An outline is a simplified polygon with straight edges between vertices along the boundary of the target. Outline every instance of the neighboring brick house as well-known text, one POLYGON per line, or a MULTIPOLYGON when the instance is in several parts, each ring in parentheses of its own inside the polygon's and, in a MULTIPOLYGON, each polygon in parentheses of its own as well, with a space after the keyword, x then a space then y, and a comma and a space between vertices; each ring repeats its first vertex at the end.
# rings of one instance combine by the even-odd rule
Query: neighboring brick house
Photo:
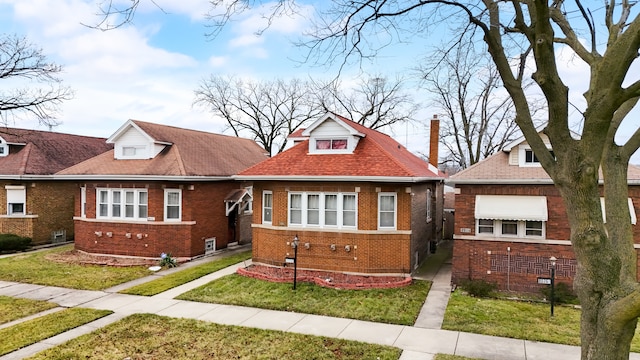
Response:
MULTIPOLYGON (((570 241, 570 229, 564 204, 560 194, 524 139, 521 138, 508 145, 505 149, 450 177, 447 183, 455 185, 455 220, 452 282, 457 283, 467 279, 482 279, 497 283, 501 289, 514 291, 537 292, 543 285, 538 285, 538 278, 550 277, 550 260, 551 256, 557 257, 556 280, 571 284, 576 271, 576 262, 570 241)), ((630 165, 628 173, 629 187, 629 203, 637 252, 640 247, 640 228, 636 224, 636 209, 640 204, 640 168, 630 165)), ((540 134, 550 150, 551 146, 545 135, 540 134)))
POLYGON ((155 124, 130 119, 106 141, 114 145, 114 149, 58 173, 57 178, 80 182, 75 210, 75 249, 93 253, 148 257, 157 257, 163 252, 179 257, 193 258, 225 247, 230 243, 251 240, 239 232, 243 217, 250 216, 252 195, 251 188, 232 179, 233 175, 268 158, 266 152, 252 140, 155 124))
MULTIPOLYGON (((286 258, 294 255, 291 243, 295 236, 299 237, 298 268, 364 273, 411 273, 428 255, 431 245, 440 240, 442 234, 443 174, 434 166, 414 155, 390 137, 329 112, 299 134, 294 146, 270 159, 239 173, 237 179, 252 181, 254 185, 253 244, 253 259, 255 263, 283 266, 286 258)), ((433 139, 436 145, 431 154, 437 154, 437 125, 433 139)))
POLYGON ((44 131, 2 127, 0 131, 0 233, 12 233, 32 238, 32 244, 41 244, 68 240, 74 237, 73 217, 74 205, 73 200, 77 190, 75 182, 53 180, 54 173, 111 149, 111 145, 105 143, 105 139, 44 131))

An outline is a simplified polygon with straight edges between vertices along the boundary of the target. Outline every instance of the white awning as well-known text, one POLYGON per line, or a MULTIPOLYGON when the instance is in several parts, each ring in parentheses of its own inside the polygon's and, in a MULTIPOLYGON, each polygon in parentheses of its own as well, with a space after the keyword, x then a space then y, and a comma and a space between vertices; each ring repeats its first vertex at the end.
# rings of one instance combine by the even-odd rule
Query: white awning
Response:
POLYGON ((545 196, 522 196, 500 195, 476 195, 475 210, 475 219, 482 219, 515 220, 544 221, 548 221, 547 202, 545 196))
MULTIPOLYGON (((628 205, 632 224, 635 225, 637 221, 637 219, 635 211, 632 200, 631 198, 628 198, 628 205)), ((606 217, 605 206, 604 197, 601 197, 600 199, 602 212, 603 220, 606 224, 606 217)))

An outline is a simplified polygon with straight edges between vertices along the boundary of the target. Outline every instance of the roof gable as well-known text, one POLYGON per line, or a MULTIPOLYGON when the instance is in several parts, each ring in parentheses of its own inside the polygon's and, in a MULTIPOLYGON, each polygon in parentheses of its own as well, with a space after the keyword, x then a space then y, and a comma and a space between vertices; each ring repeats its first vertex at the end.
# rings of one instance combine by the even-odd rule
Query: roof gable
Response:
POLYGON ((130 125, 116 135, 111 137, 116 143, 116 148, 110 154, 92 159, 60 172, 59 175, 80 175, 95 176, 102 175, 125 176, 129 175, 138 176, 161 176, 188 177, 192 176, 229 177, 267 158, 265 151, 252 140, 217 134, 134 120, 129 120, 130 125), (127 139, 127 135, 137 133, 145 133, 153 142, 155 156, 147 158, 123 158, 117 159, 114 152, 118 151, 118 143, 127 139))
POLYGON ((315 122, 313 129, 306 131, 310 138, 275 156, 240 173, 240 177, 255 179, 266 178, 294 178, 302 180, 310 180, 320 178, 338 181, 348 178, 360 178, 364 180, 397 181, 416 181, 420 179, 441 179, 445 176, 424 160, 414 155, 404 147, 387 135, 368 128, 335 114, 330 114, 315 122), (314 136, 314 129, 319 129, 319 125, 329 120, 334 121, 345 129, 350 129, 348 134, 355 134, 360 139, 354 148, 352 152, 325 153, 319 154, 308 151, 314 136))

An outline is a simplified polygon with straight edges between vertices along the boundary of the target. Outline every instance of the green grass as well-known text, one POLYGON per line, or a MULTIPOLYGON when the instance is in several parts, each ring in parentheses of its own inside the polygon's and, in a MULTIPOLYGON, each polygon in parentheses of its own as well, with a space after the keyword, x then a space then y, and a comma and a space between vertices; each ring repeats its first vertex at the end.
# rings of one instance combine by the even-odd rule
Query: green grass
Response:
POLYGON ((17 324, 8 328, 0 329, 0 355, 3 355, 48 338, 92 321, 107 315, 112 311, 77 308, 71 308, 17 324))
POLYGON ((456 355, 440 354, 436 354, 433 360, 480 360, 482 359, 470 358, 456 355))
POLYGON ((44 257, 49 253, 68 251, 72 249, 73 245, 65 246, 45 251, 26 253, 0 259, 0 280, 77 289, 94 290, 101 290, 151 274, 147 267, 138 266, 134 267, 116 267, 93 265, 66 264, 48 260, 44 257))
POLYGON ((413 326, 432 283, 425 281, 416 281, 410 286, 392 289, 340 290, 326 288, 303 282, 297 284, 297 290, 292 290, 292 283, 276 283, 264 281, 233 274, 214 281, 179 296, 178 299, 213 303, 236 305, 330 316, 413 326))
POLYGON ((47 310, 57 307, 56 304, 44 301, 13 298, 5 296, 0 296, 0 324, 6 323, 28 316, 47 310))
POLYGON ((95 360, 108 359, 185 359, 319 359, 339 359, 343 360, 358 359, 399 359, 400 349, 384 346, 331 338, 216 324, 188 319, 179 319, 147 314, 136 314, 56 347, 44 351, 29 359, 91 359, 95 360))
POLYGON ((170 274, 161 277, 155 280, 120 291, 120 293, 136 295, 151 296, 155 295, 199 278, 206 275, 243 261, 250 259, 252 255, 250 250, 217 259, 207 263, 189 268, 170 274))
MULTIPOLYGON (((550 306, 547 304, 524 302, 510 300, 474 298, 463 294, 459 291, 455 291, 452 295, 448 304, 443 323, 443 329, 528 340, 580 346, 580 310, 572 307, 558 306, 554 307, 554 317, 550 317, 550 306)), ((640 353, 640 328, 638 328, 631 345, 631 351, 640 353)))

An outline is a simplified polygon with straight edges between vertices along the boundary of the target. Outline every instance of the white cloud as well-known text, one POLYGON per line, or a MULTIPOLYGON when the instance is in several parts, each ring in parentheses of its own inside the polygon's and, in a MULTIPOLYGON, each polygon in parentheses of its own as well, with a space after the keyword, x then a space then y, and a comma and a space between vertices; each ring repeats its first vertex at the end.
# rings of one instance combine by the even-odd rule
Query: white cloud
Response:
POLYGON ((229 58, 225 56, 211 56, 208 61, 208 64, 213 67, 216 68, 222 67, 228 64, 229 62, 229 58))

